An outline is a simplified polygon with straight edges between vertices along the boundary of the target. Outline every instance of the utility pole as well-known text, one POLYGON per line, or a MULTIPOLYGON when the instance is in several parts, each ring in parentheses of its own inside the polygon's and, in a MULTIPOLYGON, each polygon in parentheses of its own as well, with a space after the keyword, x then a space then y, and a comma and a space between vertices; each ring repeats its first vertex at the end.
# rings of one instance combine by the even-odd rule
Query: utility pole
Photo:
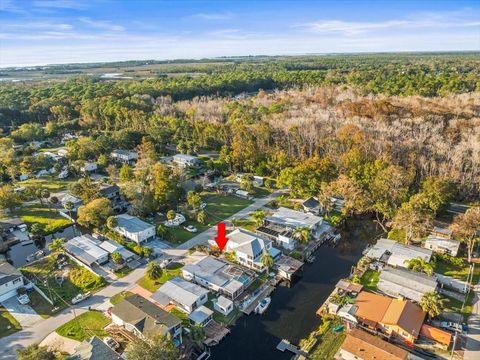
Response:
POLYGON ((454 353, 456 346, 457 339, 458 335, 458 330, 455 330, 454 340, 452 348, 450 360, 453 360, 454 353))

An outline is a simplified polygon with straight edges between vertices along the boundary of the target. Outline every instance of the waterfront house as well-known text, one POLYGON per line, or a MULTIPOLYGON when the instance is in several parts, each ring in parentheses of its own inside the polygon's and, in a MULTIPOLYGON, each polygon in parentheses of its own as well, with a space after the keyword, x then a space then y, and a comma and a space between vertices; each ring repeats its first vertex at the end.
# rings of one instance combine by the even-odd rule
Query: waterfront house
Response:
POLYGON ((0 219, 0 243, 6 242, 4 244, 30 241, 29 234, 27 230, 27 226, 21 218, 17 217, 8 218, 0 219))
POLYGON ((121 194, 119 185, 115 185, 101 184, 99 193, 101 197, 107 198, 109 200, 114 211, 118 213, 126 211, 129 205, 129 204, 124 198, 121 194))
POLYGON ((293 250, 296 245, 296 240, 292 237, 293 232, 291 229, 287 228, 274 224, 270 223, 271 224, 265 224, 257 228, 256 231, 260 236, 267 238, 275 242, 279 246, 285 249, 289 250, 293 250))
POLYGON ((0 263, 0 302, 8 299, 12 297, 17 295, 17 289, 24 286, 24 281, 21 272, 7 262, 5 261, 0 263))
POLYGON ((191 324, 203 327, 207 326, 213 319, 213 311, 210 309, 202 305, 195 310, 189 314, 188 318, 189 318, 191 324))
POLYGON ((395 267, 406 267, 406 262, 412 259, 420 257, 424 259, 427 262, 431 261, 432 251, 428 249, 424 249, 416 246, 402 244, 390 239, 380 238, 375 245, 367 249, 364 254, 368 258, 382 262, 395 267))
POLYGON ((191 167, 199 167, 200 165, 200 160, 196 156, 181 154, 177 154, 173 156, 173 162, 180 167, 186 168, 191 167))
POLYGON ((306 212, 313 213, 311 214, 317 215, 321 214, 321 207, 320 203, 316 197, 310 197, 302 203, 305 213, 306 212))
POLYGON ((380 272, 379 281, 377 285, 378 290, 390 296, 398 298, 405 298, 416 302, 420 302, 424 294, 430 292, 435 292, 437 288, 437 278, 434 276, 429 276, 420 272, 416 272, 401 268, 386 267, 380 272))
POLYGON ((117 161, 121 162, 125 164, 130 164, 135 162, 138 158, 138 153, 134 151, 125 150, 121 149, 117 149, 113 151, 112 151, 110 155, 111 158, 117 161))
POLYGON ((99 360, 97 359, 106 360, 120 360, 123 358, 113 350, 107 345, 99 338, 97 336, 93 336, 93 337, 89 339, 84 341, 75 348, 75 352, 71 355, 66 357, 67 360, 99 360))
POLYGON ((460 242, 456 240, 446 238, 433 235, 429 235, 423 244, 424 248, 429 249, 437 253, 445 254, 450 255, 456 257, 460 246, 460 242))
POLYGON ((301 272, 303 268, 304 263, 298 260, 291 257, 285 255, 281 255, 278 259, 275 264, 275 268, 277 269, 277 275, 281 278, 289 281, 293 280, 295 276, 298 276, 301 272))
POLYGON ((237 229, 228 234, 228 241, 226 245, 226 250, 234 252, 237 260, 240 264, 255 270, 261 271, 266 270, 261 260, 265 251, 269 253, 275 261, 280 256, 281 252, 277 249, 273 247, 271 241, 263 238, 249 231, 242 229, 237 229))
POLYGON ((107 263, 109 260, 109 253, 97 245, 96 240, 90 235, 87 234, 75 237, 65 243, 63 246, 67 254, 89 267, 96 265, 101 265, 107 263))
POLYGON ((176 346, 182 344, 182 323, 180 319, 164 310, 150 301, 139 295, 135 294, 127 297, 114 306, 111 310, 112 322, 117 325, 124 327, 128 331, 132 332, 137 336, 144 339, 157 335, 169 335, 176 346))
POLYGON ((393 299, 382 295, 361 291, 357 297, 354 304, 357 308, 355 315, 358 321, 366 327, 375 331, 379 331, 391 337, 394 337, 409 343, 413 343, 418 337, 426 315, 426 313, 417 305, 408 300, 393 299))
POLYGON ((209 291, 202 287, 186 280, 180 277, 176 277, 169 280, 160 287, 151 297, 156 302, 164 306, 171 304, 175 305, 178 309, 188 313, 190 313, 208 301, 208 297, 209 291))
POLYGON ((182 269, 182 276, 187 280, 192 281, 209 289, 225 296, 230 299, 235 299, 252 283, 255 277, 253 272, 245 270, 240 267, 223 260, 218 259, 211 256, 206 256, 192 264, 185 265, 182 269))
POLYGON ((409 352, 399 347, 385 341, 378 337, 359 329, 353 329, 346 337, 334 359, 350 360, 400 360, 414 359, 418 357, 411 357, 409 352))
POLYGON ((117 216, 116 215, 117 222, 117 226, 113 229, 115 231, 129 240, 139 244, 143 243, 154 238, 156 234, 155 226, 144 221, 134 216, 126 214, 122 214, 117 216))
POLYGON ((214 310, 225 316, 228 316, 233 310, 234 309, 234 305, 232 301, 221 295, 220 295, 217 299, 213 301, 213 304, 214 310))

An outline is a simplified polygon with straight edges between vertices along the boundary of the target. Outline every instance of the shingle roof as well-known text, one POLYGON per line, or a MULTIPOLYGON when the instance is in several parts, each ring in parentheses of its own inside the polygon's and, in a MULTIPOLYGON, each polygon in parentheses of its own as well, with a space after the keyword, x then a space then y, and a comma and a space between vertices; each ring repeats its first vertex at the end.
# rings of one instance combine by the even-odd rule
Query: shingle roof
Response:
POLYGON ((238 251, 251 256, 255 258, 262 253, 264 248, 272 241, 264 239, 253 233, 243 229, 237 229, 227 235, 229 240, 227 244, 229 248, 233 249, 234 251, 238 251))
POLYGON ((143 221, 137 217, 126 214, 123 214, 116 216, 117 220, 117 227, 119 228, 123 228, 129 232, 132 233, 141 232, 148 229, 155 226, 153 226, 153 225, 143 221))
POLYGON ((121 360, 121 357, 100 339, 94 335, 91 339, 85 341, 76 347, 75 353, 67 357, 67 360, 121 360))
POLYGON ((400 348, 366 332, 358 329, 353 329, 347 336, 341 348, 349 353, 354 355, 360 359, 367 360, 403 360, 407 359, 409 353, 405 350, 400 348))
POLYGON ((3 262, 1 263, 0 264, 0 285, 2 285, 14 280, 22 276, 21 272, 17 269, 7 262, 3 262))
POLYGON ((164 304, 164 298, 166 297, 176 302, 190 307, 198 301, 202 296, 206 295, 209 291, 180 277, 175 277, 164 284, 150 297, 154 300, 158 300, 159 303, 164 304))
POLYGON ((318 200, 314 197, 310 197, 310 198, 304 201, 302 205, 310 209, 318 207, 320 204, 318 200))
POLYGON ((158 334, 166 334, 169 329, 181 324, 181 320, 175 316, 165 311, 148 300, 137 294, 135 294, 124 299, 112 308, 111 312, 125 322, 133 325, 146 336, 152 336, 158 334))

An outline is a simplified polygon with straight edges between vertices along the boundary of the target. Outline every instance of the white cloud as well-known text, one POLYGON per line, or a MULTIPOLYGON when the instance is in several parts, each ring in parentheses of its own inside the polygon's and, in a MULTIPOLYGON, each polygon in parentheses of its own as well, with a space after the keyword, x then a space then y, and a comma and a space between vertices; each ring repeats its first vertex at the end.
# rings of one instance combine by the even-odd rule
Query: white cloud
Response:
POLYGON ((195 18, 205 20, 227 20, 232 18, 233 14, 229 12, 224 12, 226 13, 198 13, 191 16, 193 18, 195 18))
POLYGON ((105 30, 110 31, 114 31, 116 32, 123 31, 126 29, 122 26, 113 24, 113 23, 109 21, 99 20, 94 20, 90 18, 84 17, 78 19, 85 24, 93 28, 105 30))
POLYGON ((21 8, 16 4, 15 4, 13 0, 1 0, 0 3, 0 12, 6 12, 23 15, 26 15, 28 12, 22 8, 21 8))

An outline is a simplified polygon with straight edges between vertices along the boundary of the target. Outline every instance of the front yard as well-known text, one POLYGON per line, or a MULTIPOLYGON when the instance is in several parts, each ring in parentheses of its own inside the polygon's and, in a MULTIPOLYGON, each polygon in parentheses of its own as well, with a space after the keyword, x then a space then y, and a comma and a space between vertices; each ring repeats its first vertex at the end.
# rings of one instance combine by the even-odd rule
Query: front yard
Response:
POLYGON ((37 223, 42 225, 45 234, 49 234, 54 233, 63 229, 71 225, 73 223, 62 216, 54 209, 50 209, 43 207, 39 204, 40 205, 36 205, 26 206, 21 208, 15 211, 15 215, 20 217, 30 229, 33 224, 37 223))
POLYGON ((15 185, 19 187, 25 187, 32 186, 41 187, 42 189, 46 189, 51 192, 57 192, 64 191, 68 190, 69 185, 76 181, 78 179, 59 179, 53 176, 46 176, 41 178, 33 178, 18 182, 15 185))
POLYGON ((372 291, 376 291, 377 290, 377 286, 379 279, 380 273, 376 271, 369 269, 363 274, 363 275, 360 280, 361 284, 367 289, 372 291))
POLYGON ((161 278, 157 280, 152 280, 146 275, 141 278, 137 281, 137 284, 149 291, 153 293, 157 291, 159 287, 169 280, 181 274, 181 269, 184 265, 177 263, 169 264, 168 268, 163 270, 161 278))
POLYGON ((89 338, 93 335, 95 335, 101 338, 108 336, 108 333, 103 329, 110 324, 110 320, 103 313, 96 311, 89 311, 80 315, 56 329, 57 333, 62 336, 79 341, 83 341, 89 338))
POLYGON ((6 336, 10 335, 22 329, 19 323, 4 307, 0 306, 0 338, 6 336))
POLYGON ((110 303, 113 305, 115 305, 122 301, 125 298, 129 296, 133 295, 135 294, 129 291, 123 291, 119 293, 110 298, 110 303))

